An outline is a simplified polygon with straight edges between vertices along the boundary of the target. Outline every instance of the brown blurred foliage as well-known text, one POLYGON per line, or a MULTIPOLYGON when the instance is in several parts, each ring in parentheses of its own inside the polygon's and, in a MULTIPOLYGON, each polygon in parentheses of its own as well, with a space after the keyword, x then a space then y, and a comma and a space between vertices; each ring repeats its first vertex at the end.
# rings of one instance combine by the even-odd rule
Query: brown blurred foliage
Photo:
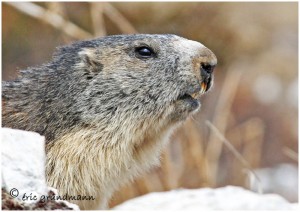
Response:
POLYGON ((298 152, 298 29, 298 3, 292 3, 179 3, 164 3, 156 2, 146 3, 133 2, 129 3, 39 3, 35 4, 48 12, 57 14, 66 21, 61 25, 54 23, 48 23, 52 16, 43 15, 39 18, 29 16, 11 5, 4 3, 2 12, 2 80, 14 79, 17 75, 16 70, 40 64, 49 60, 56 47, 82 38, 125 33, 172 33, 201 42, 212 50, 218 57, 218 65, 215 72, 215 82, 214 89, 202 99, 202 108, 200 112, 173 135, 169 146, 162 155, 162 166, 156 168, 150 173, 118 191, 111 202, 112 206, 136 196, 155 191, 162 191, 181 187, 194 188, 208 186, 217 187, 229 184, 247 187, 247 174, 242 170, 246 169, 220 141, 205 124, 205 120, 210 120, 244 157, 253 168, 266 167, 285 162, 297 163, 287 152, 298 152), (75 24, 80 30, 67 32, 66 23, 75 24))

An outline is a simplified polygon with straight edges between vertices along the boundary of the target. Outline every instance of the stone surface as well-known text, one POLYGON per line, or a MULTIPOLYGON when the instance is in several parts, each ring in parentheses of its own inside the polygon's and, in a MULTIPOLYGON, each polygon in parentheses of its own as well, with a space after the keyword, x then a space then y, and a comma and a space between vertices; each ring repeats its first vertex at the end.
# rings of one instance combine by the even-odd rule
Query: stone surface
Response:
POLYGON ((194 189, 181 189, 164 192, 151 193, 131 200, 129 200, 122 204, 112 209, 125 210, 142 210, 146 209, 177 210, 245 210, 299 210, 298 205, 290 203, 280 196, 275 194, 271 194, 261 195, 240 187, 229 186, 215 189, 208 188, 194 189))
POLYGON ((256 191, 260 189, 265 193, 274 193, 278 194, 291 202, 298 202, 298 168, 295 164, 291 164, 283 163, 284 164, 279 164, 275 166, 267 168, 257 169, 254 170, 259 179, 259 183, 253 175, 249 175, 250 185, 251 190, 256 191))
POLYGON ((46 198, 49 197, 54 197, 59 196, 56 189, 48 187, 47 188, 45 176, 45 138, 37 133, 7 128, 2 128, 1 138, 2 154, 2 210, 79 210, 78 206, 63 200, 58 200, 58 198, 46 198))
MULTIPOLYGON (((48 192, 46 184, 45 175, 45 144, 44 137, 37 133, 25 131, 6 128, 2 128, 2 137, 1 141, 2 151, 2 187, 4 186, 8 193, 12 192, 12 196, 13 195, 20 200, 23 198, 24 194, 33 196, 37 196, 37 199, 42 195, 44 195, 48 192)), ((32 200, 28 198, 27 202, 35 202, 36 200, 32 200)))

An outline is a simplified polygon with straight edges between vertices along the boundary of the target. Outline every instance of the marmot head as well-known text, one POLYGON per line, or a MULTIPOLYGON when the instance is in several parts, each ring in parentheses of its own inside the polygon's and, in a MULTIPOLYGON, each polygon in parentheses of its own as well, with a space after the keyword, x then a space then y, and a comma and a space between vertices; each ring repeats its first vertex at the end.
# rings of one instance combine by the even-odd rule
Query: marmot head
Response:
POLYGON ((99 123, 106 126, 111 122, 121 122, 125 125, 129 125, 138 121, 142 126, 146 121, 155 124, 162 123, 163 125, 183 121, 192 113, 200 107, 199 97, 211 88, 213 81, 212 73, 217 61, 216 57, 210 50, 200 43, 193 41, 174 35, 156 35, 140 34, 138 35, 132 35, 110 36, 93 40, 79 42, 62 48, 60 52, 72 52, 72 47, 77 54, 73 69, 77 70, 78 80, 86 82, 86 87, 83 93, 78 97, 77 107, 82 113, 82 119, 89 123, 99 123))

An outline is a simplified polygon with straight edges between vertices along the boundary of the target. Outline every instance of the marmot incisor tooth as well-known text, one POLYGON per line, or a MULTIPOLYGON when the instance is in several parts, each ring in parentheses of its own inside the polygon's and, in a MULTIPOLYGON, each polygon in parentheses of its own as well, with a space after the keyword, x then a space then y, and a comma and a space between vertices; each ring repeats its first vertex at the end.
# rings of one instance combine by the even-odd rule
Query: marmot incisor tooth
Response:
POLYGON ((46 137, 46 152, 47 156, 46 173, 48 185, 58 189, 60 194, 93 196, 97 200, 81 201, 73 201, 83 209, 94 209, 98 207, 105 208, 114 191, 122 185, 159 162, 159 155, 173 129, 181 123, 192 113, 198 110, 200 105, 198 97, 212 86, 212 71, 217 62, 215 55, 207 48, 201 44, 175 35, 158 35, 140 34, 131 35, 110 36, 92 40, 80 41, 67 46, 60 47, 49 63, 22 71, 19 79, 3 82, 2 87, 3 109, 2 120, 3 126, 37 132, 46 137))

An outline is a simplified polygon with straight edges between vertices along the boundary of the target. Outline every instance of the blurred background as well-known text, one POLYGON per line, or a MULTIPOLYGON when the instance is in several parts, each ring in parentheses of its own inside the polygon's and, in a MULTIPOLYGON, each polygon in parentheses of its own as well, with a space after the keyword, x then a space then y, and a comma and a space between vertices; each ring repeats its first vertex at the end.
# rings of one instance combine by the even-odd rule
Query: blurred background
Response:
POLYGON ((218 187, 228 185, 235 185, 258 191, 279 193, 292 202, 298 201, 298 3, 204 3, 200 2, 186 3, 135 2, 127 3, 70 3, 41 2, 37 3, 2 3, 2 80, 15 79, 19 70, 49 61, 56 47, 73 42, 77 40, 116 34, 147 33, 171 33, 201 42, 212 50, 218 56, 218 65, 215 71, 215 81, 213 90, 203 97, 201 111, 175 132, 168 147, 164 152, 161 159, 162 165, 116 192, 110 204, 111 207, 126 200, 150 192, 182 188, 218 187), (218 130, 211 126, 207 121, 213 124, 218 130), (234 148, 230 147, 229 142, 234 148))

